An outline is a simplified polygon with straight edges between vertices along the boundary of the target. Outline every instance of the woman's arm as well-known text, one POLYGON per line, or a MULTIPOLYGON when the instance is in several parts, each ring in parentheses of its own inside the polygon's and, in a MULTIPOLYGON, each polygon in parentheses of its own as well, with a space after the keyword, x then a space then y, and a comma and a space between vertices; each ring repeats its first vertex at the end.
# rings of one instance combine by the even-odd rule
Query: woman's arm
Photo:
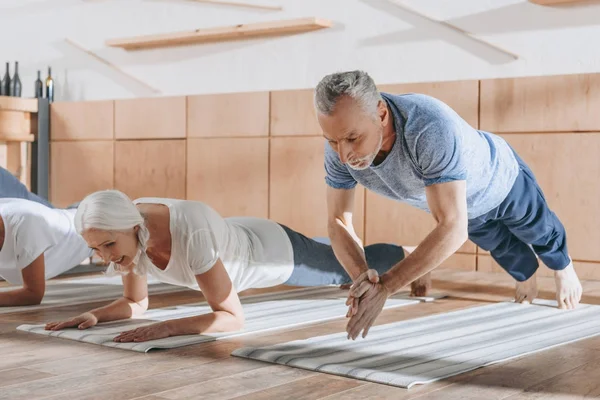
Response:
POLYGON ((237 331, 242 329, 244 325, 244 317, 242 305, 225 268, 221 260, 217 259, 216 263, 208 271, 196 276, 199 287, 214 312, 196 316, 165 321, 121 333, 113 341, 122 342, 140 342, 172 336, 237 331))
POLYGON ((68 320, 48 323, 45 327, 46 330, 58 330, 76 326, 80 329, 85 329, 93 326, 100 322, 105 322, 130 318, 134 316, 142 315, 147 310, 148 304, 147 282, 146 277, 137 275, 132 272, 123 276, 124 296, 105 306, 97 308, 68 320))
POLYGON ((22 270, 23 287, 9 291, 4 292, 0 292, 0 306, 24 306, 41 304, 45 291, 45 270, 44 255, 43 253, 30 264, 22 270))

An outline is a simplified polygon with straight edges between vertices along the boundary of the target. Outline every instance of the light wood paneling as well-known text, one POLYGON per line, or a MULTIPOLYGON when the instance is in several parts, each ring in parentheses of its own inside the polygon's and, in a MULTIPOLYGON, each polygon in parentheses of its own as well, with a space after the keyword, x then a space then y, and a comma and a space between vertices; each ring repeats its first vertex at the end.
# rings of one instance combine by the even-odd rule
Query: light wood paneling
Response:
POLYGON ((493 132, 550 132, 573 131, 595 131, 600 130, 600 115, 597 111, 600 107, 600 97, 596 94, 600 92, 600 74, 580 74, 576 75, 568 75, 481 80, 481 129, 493 132))
MULTIPOLYGON (((270 218, 291 228, 309 237, 319 236, 327 238, 327 212, 325 174, 323 165, 325 140, 321 137, 271 138, 270 165, 270 218)), ((355 198, 353 222, 356 231, 359 237, 363 237, 364 210, 364 188, 357 186, 355 198)))
POLYGON ((188 139, 187 148, 187 199, 203 201, 213 208, 223 216, 250 216, 268 218, 268 188, 269 138, 228 138, 226 139, 188 139))
POLYGON ((34 133, 37 129, 35 114, 19 111, 8 111, 0 110, 0 136, 5 136, 20 135, 24 136, 27 134, 34 133))
POLYGON ((578 133, 559 133, 555 134, 508 134, 503 136, 531 168, 542 189, 550 207, 557 215, 566 228, 569 251, 573 259, 588 261, 600 261, 600 210, 599 206, 600 186, 598 179, 600 175, 600 133, 586 134, 578 133))
POLYGON ((65 207, 75 202, 81 201, 85 196, 95 191, 113 188, 114 176, 114 154, 112 141, 72 141, 68 142, 51 142, 50 199, 56 207, 65 207))
MULTIPOLYGON (((435 227, 436 223, 432 216, 426 212, 406 204, 383 197, 371 191, 367 191, 366 200, 366 239, 368 244, 379 242, 390 242, 405 246, 417 246, 435 227)), ((475 253, 476 245, 468 240, 459 250, 459 252, 466 253, 475 253)))
POLYGON ((453 109, 472 126, 477 128, 479 123, 478 119, 479 107, 479 81, 475 80, 467 81, 454 81, 427 83, 389 84, 378 85, 380 91, 396 94, 411 93, 416 93, 428 95, 436 98, 445 103, 453 109))
POLYGON ((135 140, 131 141, 117 141, 115 145, 115 187, 125 193, 132 199, 142 197, 164 197, 184 199, 186 195, 185 191, 186 175, 186 145, 185 140, 135 140))
POLYGON ((186 137, 186 97, 176 97, 140 98, 133 99, 115 100, 115 137, 118 139, 154 139, 165 138, 170 139, 186 137))
MULTIPOLYGON (((574 261, 573 264, 578 276, 580 280, 600 280, 600 262, 594 262, 574 261)), ((502 267, 488 254, 478 254, 477 259, 478 271, 485 272, 506 273, 502 267)), ((540 259, 540 265, 537 272, 537 276, 548 277, 554 277, 554 271, 545 266, 540 259)))
POLYGON ((114 137, 114 101, 87 101, 85 102, 58 102, 52 103, 50 107, 51 127, 51 140, 112 140, 114 137))
POLYGON ((455 270, 472 271, 477 271, 477 261, 476 254, 455 253, 443 262, 438 268, 446 268, 455 270))
POLYGON ((301 90, 295 90, 275 91, 271 92, 271 110, 270 131, 272 136, 303 135, 321 135, 322 131, 318 123, 313 103, 313 89, 303 89, 301 90))
POLYGON ((188 109, 187 116, 188 120, 187 137, 210 137, 269 136, 269 92, 252 92, 250 93, 240 93, 188 96, 188 109))

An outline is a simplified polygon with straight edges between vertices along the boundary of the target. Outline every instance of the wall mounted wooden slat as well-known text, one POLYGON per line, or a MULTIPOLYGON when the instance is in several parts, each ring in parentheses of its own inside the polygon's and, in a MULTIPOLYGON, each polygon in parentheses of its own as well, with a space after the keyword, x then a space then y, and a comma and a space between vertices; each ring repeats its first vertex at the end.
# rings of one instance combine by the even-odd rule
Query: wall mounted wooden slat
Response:
POLYGON ((312 17, 289 20, 282 20, 265 22, 242 24, 231 26, 201 29, 196 30, 170 33, 149 35, 126 38, 106 40, 105 45, 113 47, 119 47, 128 50, 136 50, 163 47, 177 46, 193 44, 270 37, 309 32, 331 27, 333 22, 325 19, 312 17))

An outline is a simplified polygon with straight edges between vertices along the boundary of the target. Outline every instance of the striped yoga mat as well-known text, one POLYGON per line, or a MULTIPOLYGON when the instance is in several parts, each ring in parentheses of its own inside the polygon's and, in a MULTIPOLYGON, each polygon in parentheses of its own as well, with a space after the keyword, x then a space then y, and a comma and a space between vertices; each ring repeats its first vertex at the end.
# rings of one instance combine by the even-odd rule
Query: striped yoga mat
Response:
POLYGON ((538 300, 532 305, 504 302, 373 327, 365 339, 348 340, 345 333, 339 333, 264 347, 246 347, 234 350, 232 355, 257 360, 395 386, 409 388, 417 384, 425 384, 482 367, 580 340, 600 334, 600 305, 580 305, 576 310, 558 310, 555 301, 538 300))
MULTIPOLYGON (((35 311, 49 308, 90 303, 101 301, 109 301, 114 300, 122 296, 123 292, 122 280, 120 276, 99 276, 95 277, 72 279, 66 279, 47 282, 45 294, 41 304, 32 306, 0 307, 0 314, 3 314, 28 311, 35 311)), ((151 295, 182 291, 188 289, 178 286, 162 283, 154 278, 148 277, 148 293, 151 295)), ((8 291, 16 289, 15 287, 1 287, 0 291, 8 291)))
MULTIPOLYGON (((204 342, 254 333, 265 332, 345 317, 348 309, 345 302, 347 292, 336 287, 317 287, 292 290, 281 292, 243 297, 241 301, 244 307, 246 321, 244 330, 235 332, 214 334, 178 336, 138 343, 115 343, 112 339, 120 333, 159 321, 193 316, 211 312, 210 308, 206 303, 202 303, 163 308, 147 311, 143 318, 103 323, 83 331, 75 328, 58 331, 45 331, 43 325, 21 325, 16 329, 33 333, 140 352, 146 352, 152 349, 164 349, 180 347, 204 342)), ((394 308, 432 300, 432 298, 410 298, 406 295, 396 295, 387 302, 386 308, 394 308)))

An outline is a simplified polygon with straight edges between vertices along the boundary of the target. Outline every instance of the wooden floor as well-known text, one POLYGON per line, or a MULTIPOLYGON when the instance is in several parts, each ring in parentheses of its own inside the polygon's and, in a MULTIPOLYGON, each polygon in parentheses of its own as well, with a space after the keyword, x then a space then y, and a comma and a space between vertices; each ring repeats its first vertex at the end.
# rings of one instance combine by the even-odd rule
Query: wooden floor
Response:
MULTIPOLYGON (((408 390, 232 357, 230 351, 245 345, 276 343, 343 331, 346 319, 261 336, 257 335, 163 351, 142 354, 14 331, 21 323, 39 323, 71 316, 89 309, 88 305, 0 316, 0 399, 103 399, 141 399, 148 400, 171 399, 360 399, 563 399, 590 397, 600 397, 600 336, 553 349, 408 390)), ((378 324, 418 317, 490 302, 510 299, 513 284, 504 274, 442 271, 434 272, 434 289, 447 292, 451 297, 433 302, 384 311, 378 319, 378 324)), ((199 301, 196 291, 152 297, 150 303, 151 308, 199 301)), ((600 304, 600 281, 586 281, 584 285, 584 302, 600 304)), ((554 299, 553 278, 540 278, 540 297, 554 299)))

